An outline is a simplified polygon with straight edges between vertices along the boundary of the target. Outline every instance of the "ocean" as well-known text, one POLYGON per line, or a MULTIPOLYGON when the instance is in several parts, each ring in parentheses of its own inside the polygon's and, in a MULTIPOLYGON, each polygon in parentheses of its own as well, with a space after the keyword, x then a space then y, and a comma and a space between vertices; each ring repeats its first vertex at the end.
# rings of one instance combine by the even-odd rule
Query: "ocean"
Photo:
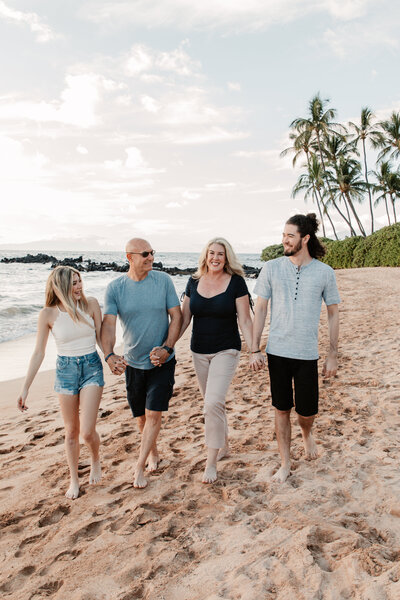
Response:
MULTIPOLYGON (((36 332, 38 314, 44 303, 44 293, 46 281, 51 269, 51 263, 42 264, 30 263, 0 263, 0 343, 11 341, 36 332)), ((118 272, 109 271, 107 272, 91 272, 82 274, 85 295, 96 297, 102 308, 105 289, 108 283, 115 278, 121 276, 118 272)), ((61 259, 68 257, 76 258, 82 255, 84 260, 88 259, 98 262, 115 262, 121 265, 127 263, 123 252, 63 252, 46 250, 42 253, 61 259)), ((198 253, 178 253, 172 252, 164 253, 160 252, 155 255, 155 262, 161 262, 166 267, 188 268, 197 266, 198 253)), ((263 264, 258 254, 237 254, 240 261, 248 266, 259 267, 263 264)), ((10 251, 2 250, 0 254, 0 259, 5 257, 9 258, 25 256, 29 253, 35 255, 40 251, 10 251)), ((184 291, 188 276, 172 276, 178 296, 184 291)), ((255 279, 247 279, 249 291, 253 291, 255 279)))

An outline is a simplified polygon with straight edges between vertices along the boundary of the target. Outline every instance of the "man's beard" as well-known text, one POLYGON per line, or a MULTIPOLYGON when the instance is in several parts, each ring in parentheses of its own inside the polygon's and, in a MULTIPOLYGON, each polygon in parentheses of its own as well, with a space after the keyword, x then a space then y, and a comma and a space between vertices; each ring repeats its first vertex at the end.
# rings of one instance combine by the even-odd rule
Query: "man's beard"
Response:
POLYGON ((287 256, 292 256, 298 253, 302 248, 302 241, 300 240, 296 246, 290 250, 284 250, 284 255, 287 256))

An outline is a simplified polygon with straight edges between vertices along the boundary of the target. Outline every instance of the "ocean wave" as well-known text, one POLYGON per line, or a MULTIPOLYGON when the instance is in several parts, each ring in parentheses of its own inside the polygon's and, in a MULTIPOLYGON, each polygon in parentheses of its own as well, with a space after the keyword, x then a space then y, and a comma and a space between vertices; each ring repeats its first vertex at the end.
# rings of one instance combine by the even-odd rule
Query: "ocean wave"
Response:
POLYGON ((0 319, 3 318, 7 319, 10 318, 14 318, 22 316, 30 315, 38 312, 43 306, 36 304, 34 305, 14 305, 6 307, 0 310, 0 319))

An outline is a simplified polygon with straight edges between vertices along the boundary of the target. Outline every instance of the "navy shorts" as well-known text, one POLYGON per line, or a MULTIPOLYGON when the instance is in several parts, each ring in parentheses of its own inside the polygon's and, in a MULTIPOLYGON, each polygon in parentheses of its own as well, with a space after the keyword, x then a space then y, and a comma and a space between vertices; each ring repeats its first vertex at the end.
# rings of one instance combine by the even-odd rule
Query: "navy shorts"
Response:
POLYGON ((56 367, 56 376, 54 389, 57 393, 69 395, 74 395, 79 394, 80 390, 90 385, 95 385, 100 387, 104 387, 103 370, 101 359, 96 351, 90 354, 79 356, 57 356, 56 367))
POLYGON ((312 416, 318 414, 318 360, 306 360, 294 359, 267 354, 272 400, 272 405, 279 410, 284 411, 288 411, 294 406, 297 413, 302 416, 312 416), (293 381, 294 383, 294 403, 293 400, 293 381))
POLYGON ((174 357, 160 367, 155 367, 148 370, 127 366, 125 372, 127 394, 127 398, 134 417, 144 416, 145 409, 156 411, 167 411, 169 407, 169 401, 172 395, 174 382, 174 376, 176 361, 174 357))

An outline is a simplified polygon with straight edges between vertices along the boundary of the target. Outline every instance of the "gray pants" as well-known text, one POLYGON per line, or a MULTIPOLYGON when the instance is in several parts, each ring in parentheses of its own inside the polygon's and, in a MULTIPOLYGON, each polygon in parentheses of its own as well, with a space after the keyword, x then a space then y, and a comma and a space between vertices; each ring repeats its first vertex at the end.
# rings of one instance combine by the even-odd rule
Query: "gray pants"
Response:
POLYGON ((229 349, 213 354, 201 354, 192 352, 193 361, 199 384, 204 400, 205 432, 205 441, 208 448, 217 449, 224 447, 228 431, 225 409, 225 399, 228 389, 236 370, 240 356, 240 351, 233 349, 229 349))

